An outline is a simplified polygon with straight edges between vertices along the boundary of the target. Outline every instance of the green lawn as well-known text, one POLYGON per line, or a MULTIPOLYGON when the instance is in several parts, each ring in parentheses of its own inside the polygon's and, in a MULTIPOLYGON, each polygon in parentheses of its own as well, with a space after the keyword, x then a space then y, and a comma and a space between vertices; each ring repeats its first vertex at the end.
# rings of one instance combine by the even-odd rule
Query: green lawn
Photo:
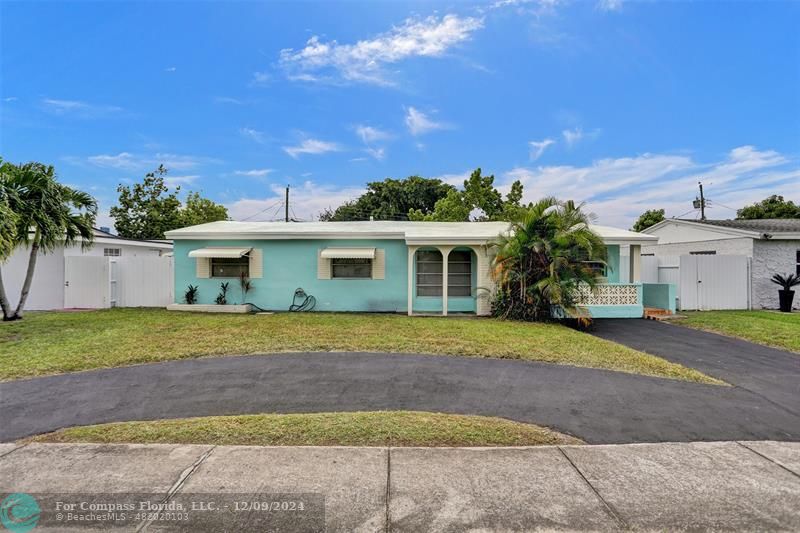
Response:
POLYGON ((157 309, 113 309, 101 311, 29 313, 23 320, 0 324, 0 380, 212 355, 266 353, 296 351, 356 351, 409 352, 524 359, 606 369, 707 383, 721 383, 695 370, 555 324, 537 324, 485 319, 431 318, 396 315, 333 314, 321 313, 242 315, 173 312, 157 309))
POLYGON ((215 444, 219 445, 328 446, 340 445, 345 446, 525 446, 536 445, 581 444, 579 439, 535 425, 515 422, 499 418, 402 411, 377 412, 291 414, 270 414, 210 417, 142 422, 126 422, 71 428, 29 439, 39 442, 145 443, 215 444))
POLYGON ((678 324, 737 337, 757 343, 800 353, 800 312, 784 313, 773 311, 757 310, 759 311, 719 311, 681 312, 688 318, 674 322, 678 324))

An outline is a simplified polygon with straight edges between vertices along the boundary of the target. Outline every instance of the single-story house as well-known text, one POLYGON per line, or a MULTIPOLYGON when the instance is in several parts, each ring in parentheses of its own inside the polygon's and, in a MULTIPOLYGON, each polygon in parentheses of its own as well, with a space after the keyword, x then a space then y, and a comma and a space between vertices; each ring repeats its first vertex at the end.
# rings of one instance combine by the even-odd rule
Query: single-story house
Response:
POLYGON ((778 309, 778 286, 769 281, 774 274, 800 273, 800 219, 722 220, 699 220, 667 219, 643 231, 658 238, 657 242, 643 247, 642 252, 659 256, 702 255, 738 255, 750 258, 750 300, 753 308, 778 309))
MULTIPOLYGON (((227 303, 251 303, 264 310, 284 311, 293 303, 296 289, 314 297, 317 311, 384 312, 418 314, 490 314, 492 282, 490 274, 493 241, 509 228, 506 222, 406 222, 384 221, 330 222, 247 222, 221 221, 169 231, 166 236, 174 242, 175 301, 182 305, 188 285, 198 286, 197 304, 213 305, 223 282, 230 283, 227 303), (248 276, 254 289, 245 297, 239 287, 239 276, 248 276)), ((604 226, 592 226, 608 246, 608 266, 605 284, 595 293, 585 295, 586 303, 594 317, 641 317, 643 312, 643 289, 640 281, 640 250, 643 245, 656 243, 657 237, 604 226)))
MULTIPOLYGON (((72 306, 65 299, 65 288, 71 277, 67 265, 69 257, 103 257, 116 258, 139 257, 158 257, 172 253, 172 243, 164 240, 147 241, 123 238, 106 231, 94 228, 94 246, 84 250, 80 245, 66 247, 62 245, 47 254, 39 252, 30 291, 26 304, 26 310, 56 310, 72 306)), ((30 253, 28 248, 18 247, 6 261, 0 263, 4 285, 12 306, 16 305, 26 274, 30 253)))

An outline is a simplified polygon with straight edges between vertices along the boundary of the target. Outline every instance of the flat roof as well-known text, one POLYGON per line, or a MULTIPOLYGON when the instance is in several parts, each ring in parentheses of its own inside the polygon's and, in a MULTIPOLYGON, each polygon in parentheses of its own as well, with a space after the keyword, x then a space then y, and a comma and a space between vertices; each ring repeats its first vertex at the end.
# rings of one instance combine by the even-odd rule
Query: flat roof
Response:
MULTIPOLYGON (((508 231, 509 222, 432 222, 386 221, 318 222, 253 222, 219 221, 173 230, 166 233, 167 238, 176 240, 187 239, 331 239, 366 238, 405 239, 408 244, 440 243, 485 243, 508 231)), ((658 239, 654 236, 606 226, 590 225, 591 229, 599 235, 607 242, 652 242, 658 239)))

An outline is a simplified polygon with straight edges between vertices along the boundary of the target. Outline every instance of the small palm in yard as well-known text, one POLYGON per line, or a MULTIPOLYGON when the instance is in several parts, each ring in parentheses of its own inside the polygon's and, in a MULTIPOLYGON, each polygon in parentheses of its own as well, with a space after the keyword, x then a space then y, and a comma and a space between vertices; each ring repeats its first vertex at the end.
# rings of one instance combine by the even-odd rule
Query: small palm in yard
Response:
POLYGON ((589 318, 587 312, 578 305, 582 287, 594 288, 599 280, 593 264, 605 265, 606 249, 602 239, 588 227, 593 216, 582 211, 582 206, 571 201, 561 202, 554 198, 544 198, 526 210, 521 220, 512 223, 509 233, 500 237, 496 244, 497 252, 494 262, 494 275, 499 285, 493 308, 494 316, 524 320, 545 320, 562 313, 569 317, 585 320, 589 318))
POLYGON ((782 287, 782 290, 779 290, 779 304, 781 312, 791 312, 794 295, 794 291, 791 289, 795 286, 800 285, 800 276, 794 274, 790 274, 783 276, 779 274, 775 274, 771 279, 772 282, 782 287))
POLYGON ((33 162, 21 165, 3 164, 0 168, 0 187, 8 197, 8 205, 16 218, 15 226, 4 237, 9 238, 14 247, 22 246, 30 248, 29 261, 18 304, 13 312, 0 277, 0 307, 2 307, 4 320, 21 319, 32 281, 39 252, 48 253, 60 245, 70 246, 79 242, 84 249, 92 245, 93 237, 93 226, 97 212, 97 203, 90 195, 58 183, 53 167, 33 162))

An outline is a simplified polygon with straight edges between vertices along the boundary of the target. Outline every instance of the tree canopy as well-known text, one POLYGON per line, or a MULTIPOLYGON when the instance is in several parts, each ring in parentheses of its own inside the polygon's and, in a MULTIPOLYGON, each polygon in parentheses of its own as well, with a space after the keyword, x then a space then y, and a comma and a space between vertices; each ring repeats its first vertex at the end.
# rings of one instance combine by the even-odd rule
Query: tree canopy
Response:
POLYGON ((115 227, 119 235, 123 237, 142 240, 163 239, 167 231, 187 226, 228 219, 227 210, 224 206, 202 197, 196 192, 189 192, 184 207, 178 197, 180 186, 171 191, 165 183, 165 177, 169 171, 162 164, 155 171, 146 174, 143 181, 132 186, 120 185, 117 189, 119 194, 118 205, 110 208, 110 215, 115 221, 115 227))
POLYGON ((410 210, 418 210, 424 213, 432 212, 437 201, 446 197, 448 193, 456 189, 438 179, 425 178, 418 176, 410 176, 404 179, 396 179, 388 178, 382 181, 375 181, 367 184, 367 191, 357 199, 346 203, 333 210, 326 210, 320 217, 320 221, 343 221, 366 220, 372 217, 376 220, 391 220, 406 219, 410 210))
POLYGON ((523 187, 520 181, 516 181, 512 184, 511 189, 504 200, 501 194, 494 186, 494 175, 483 176, 481 168, 477 168, 464 183, 463 190, 452 189, 445 197, 437 201, 432 212, 426 214, 420 210, 413 210, 409 212, 409 220, 428 221, 482 221, 513 220, 518 219, 529 206, 522 206, 523 187))
POLYGON ((790 200, 784 200, 784 197, 779 195, 773 195, 761 201, 745 207, 737 211, 737 219, 743 219, 800 218, 800 207, 790 200))
POLYGON ((665 220, 665 209, 653 209, 651 210, 647 210, 639 216, 633 226, 633 231, 640 232, 664 220, 665 220))

